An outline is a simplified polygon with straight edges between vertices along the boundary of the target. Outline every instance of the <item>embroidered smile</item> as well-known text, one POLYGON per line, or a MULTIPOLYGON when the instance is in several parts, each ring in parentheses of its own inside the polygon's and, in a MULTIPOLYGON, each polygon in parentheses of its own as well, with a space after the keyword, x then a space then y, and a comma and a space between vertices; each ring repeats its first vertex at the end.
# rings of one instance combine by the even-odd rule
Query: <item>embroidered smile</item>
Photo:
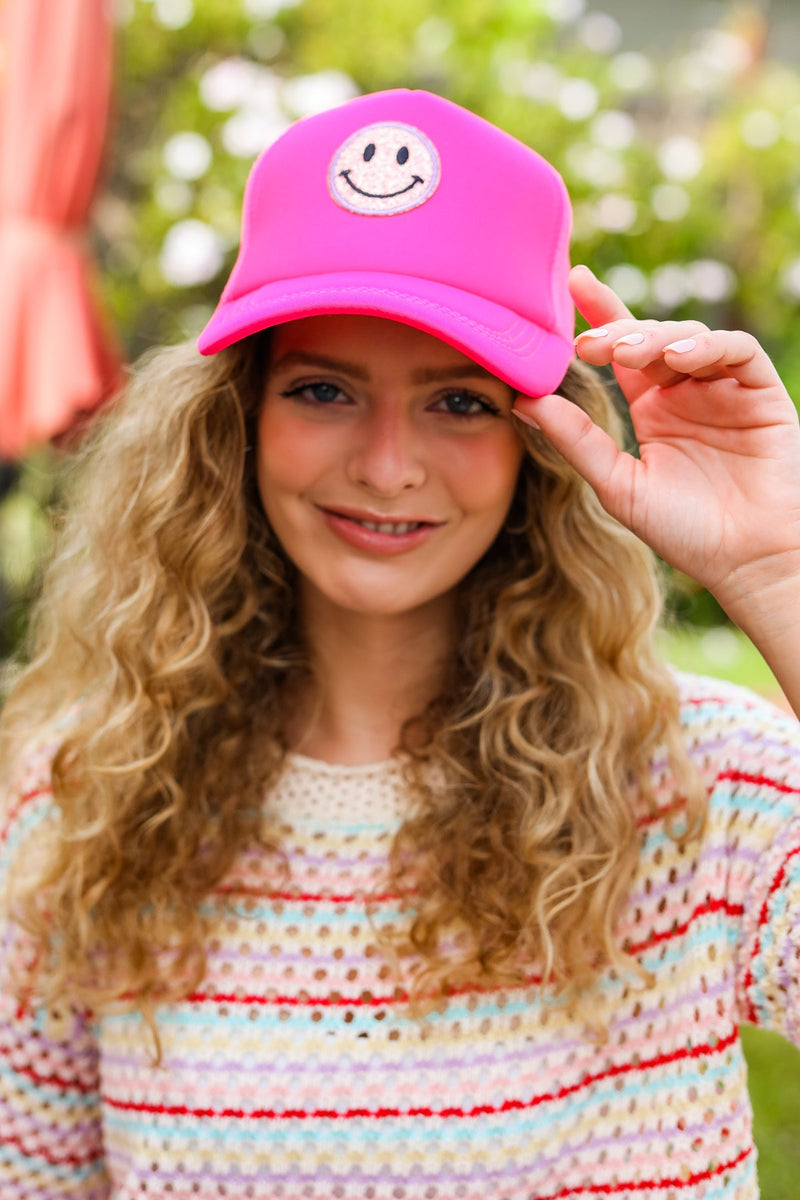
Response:
POLYGON ((403 195, 411 190, 418 184, 423 184, 424 180, 417 175, 414 175, 410 184, 400 190, 390 193, 371 193, 363 190, 356 185, 350 178, 350 170, 346 169, 340 172, 352 190, 365 197, 372 199, 388 199, 403 195))

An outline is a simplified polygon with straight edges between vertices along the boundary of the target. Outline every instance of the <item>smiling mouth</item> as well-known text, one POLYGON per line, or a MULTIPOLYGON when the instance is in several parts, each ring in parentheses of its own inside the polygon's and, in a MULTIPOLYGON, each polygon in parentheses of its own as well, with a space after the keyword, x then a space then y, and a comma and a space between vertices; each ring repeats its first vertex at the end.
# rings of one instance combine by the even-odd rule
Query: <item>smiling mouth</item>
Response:
POLYGON ((350 170, 346 169, 339 173, 346 181, 351 188, 360 195, 369 198, 376 198, 385 199, 394 198, 405 194, 411 190, 418 184, 423 184, 424 180, 415 174, 412 178, 412 182, 404 188, 392 193, 370 193, 359 188, 350 178, 350 170))
POLYGON ((383 521, 357 517, 355 514, 331 509, 322 510, 339 519, 343 519, 372 532, 400 536, 411 533, 423 528, 434 528, 437 523, 424 520, 409 519, 394 521, 383 520, 383 521))

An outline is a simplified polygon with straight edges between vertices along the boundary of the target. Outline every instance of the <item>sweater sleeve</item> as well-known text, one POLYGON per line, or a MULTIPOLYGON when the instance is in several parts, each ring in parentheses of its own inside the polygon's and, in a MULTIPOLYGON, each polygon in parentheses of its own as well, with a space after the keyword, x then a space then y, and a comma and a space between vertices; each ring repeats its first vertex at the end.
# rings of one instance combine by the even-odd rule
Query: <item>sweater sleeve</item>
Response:
POLYGON ((743 688, 717 681, 690 679, 692 691, 684 712, 695 760, 705 778, 709 796, 709 814, 705 847, 708 875, 724 876, 725 903, 737 929, 734 960, 736 1003, 739 1021, 766 1027, 800 1045, 800 724, 795 716, 782 711, 743 688))
POLYGON ((742 1019, 775 1030, 800 1047, 800 816, 796 813, 800 804, 800 787, 797 780, 788 796, 796 814, 776 831, 774 839, 764 850, 758 860, 744 914, 744 936, 741 951, 739 977, 742 1019))
POLYGON ((44 1011, 27 1004, 14 993, 20 967, 32 953, 30 939, 13 919, 13 897, 7 887, 11 863, 27 865, 52 828, 54 813, 47 766, 41 762, 27 765, 24 781, 11 797, 4 797, 0 830, 0 887, 3 901, 0 907, 0 1195, 6 1200, 55 1200, 62 1197, 72 1200, 105 1200, 110 1195, 104 1160, 99 1087, 99 1058, 90 1016, 65 1002, 44 1011))

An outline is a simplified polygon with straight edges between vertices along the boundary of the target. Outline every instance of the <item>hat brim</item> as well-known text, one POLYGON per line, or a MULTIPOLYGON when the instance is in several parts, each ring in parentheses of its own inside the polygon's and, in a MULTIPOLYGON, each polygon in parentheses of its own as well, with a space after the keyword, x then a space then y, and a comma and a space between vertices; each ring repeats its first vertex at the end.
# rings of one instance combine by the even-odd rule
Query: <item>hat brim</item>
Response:
POLYGON ((307 317, 342 313, 383 317, 413 326, 448 343, 523 394, 539 397, 551 393, 561 383, 574 352, 573 345, 561 336, 493 302, 450 285, 400 275, 353 272, 274 281, 240 297, 223 299, 198 340, 198 350, 209 356, 265 328, 307 317))

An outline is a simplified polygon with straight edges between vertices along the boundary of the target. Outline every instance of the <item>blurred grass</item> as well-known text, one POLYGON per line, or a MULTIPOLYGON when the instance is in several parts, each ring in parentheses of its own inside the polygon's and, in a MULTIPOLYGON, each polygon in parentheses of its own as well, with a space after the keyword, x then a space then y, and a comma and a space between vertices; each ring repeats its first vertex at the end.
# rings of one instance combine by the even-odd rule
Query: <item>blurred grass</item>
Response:
MULTIPOLYGON (((750 1092, 754 1111, 754 1132, 759 1155, 758 1169, 762 1200, 797 1200, 800 1195, 800 1052, 777 1035, 745 1026, 742 1030, 743 1045, 748 1064, 750 1092)), ((738 631, 725 625, 707 629, 675 628, 664 635, 662 648, 666 658, 678 668, 725 679, 750 688, 778 703, 785 703, 773 675, 751 643, 738 631)))

